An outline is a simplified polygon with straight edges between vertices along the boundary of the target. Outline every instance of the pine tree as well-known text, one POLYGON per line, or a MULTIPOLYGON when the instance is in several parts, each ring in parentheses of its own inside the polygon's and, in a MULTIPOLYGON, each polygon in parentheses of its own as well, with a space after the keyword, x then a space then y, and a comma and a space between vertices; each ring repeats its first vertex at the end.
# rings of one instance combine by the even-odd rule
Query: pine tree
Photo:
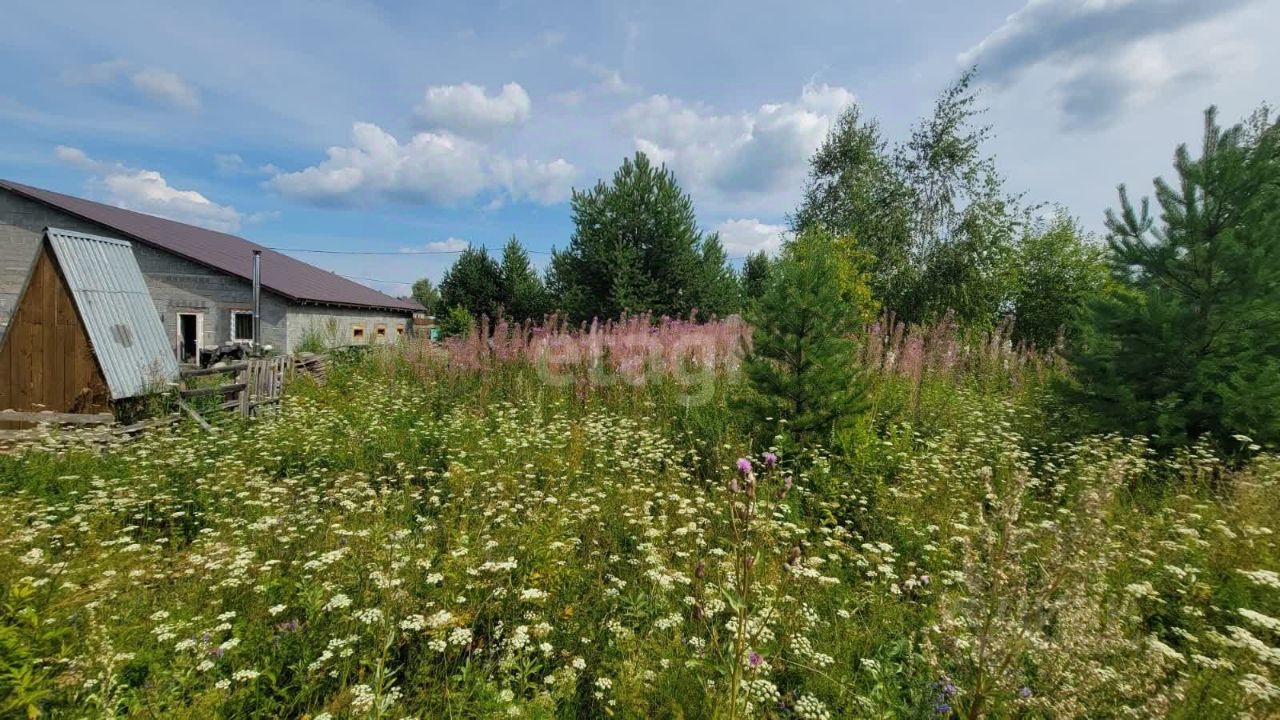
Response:
POLYGON ((787 243, 779 259, 771 266, 767 289, 748 313, 753 326, 752 347, 743 365, 752 390, 740 403, 759 429, 772 436, 774 423, 784 419, 783 433, 802 447, 827 444, 836 428, 865 409, 866 384, 855 363, 853 340, 860 311, 841 290, 840 269, 833 237, 821 230, 809 230, 787 243))
POLYGON ((485 248, 469 246, 457 259, 443 277, 440 285, 441 307, 452 309, 458 307, 465 309, 472 317, 477 318, 484 315, 494 319, 509 296, 499 264, 490 256, 485 248))
POLYGON ((697 227, 692 201, 680 188, 672 172, 664 166, 655 167, 642 152, 633 157, 625 160, 608 185, 602 181, 589 191, 574 191, 571 203, 575 229, 568 248, 553 255, 547 284, 563 309, 574 319, 611 318, 626 313, 650 312, 677 317, 688 316, 694 309, 718 311, 729 275, 718 241, 705 238, 697 227))
POLYGON ((706 319, 717 317, 725 317, 738 311, 741 307, 737 279, 730 265, 717 233, 712 233, 703 239, 699 261, 699 275, 694 286, 700 296, 696 305, 700 317, 706 319))
POLYGON ((749 307, 760 299, 766 290, 771 267, 770 258, 762 251, 757 251, 749 254, 745 259, 740 277, 741 307, 745 309, 749 307))
POLYGON ((529 319, 539 323, 549 311, 549 300, 546 290, 538 273, 531 263, 528 253, 513 235, 504 247, 500 266, 503 288, 506 294, 503 302, 506 315, 519 323, 529 319))
POLYGON ((1136 210, 1121 185, 1119 213, 1108 211, 1107 222, 1114 277, 1120 290, 1095 303, 1082 352, 1074 358, 1080 383, 1077 391, 1109 430, 1158 435, 1157 445, 1168 447, 1205 436, 1229 448, 1238 442, 1237 435, 1268 443, 1280 442, 1280 129, 1261 111, 1251 125, 1220 129, 1212 107, 1206 113, 1201 156, 1193 159, 1184 144, 1175 152, 1176 185, 1157 179, 1154 193, 1162 211, 1158 223, 1150 215, 1147 199, 1136 210))

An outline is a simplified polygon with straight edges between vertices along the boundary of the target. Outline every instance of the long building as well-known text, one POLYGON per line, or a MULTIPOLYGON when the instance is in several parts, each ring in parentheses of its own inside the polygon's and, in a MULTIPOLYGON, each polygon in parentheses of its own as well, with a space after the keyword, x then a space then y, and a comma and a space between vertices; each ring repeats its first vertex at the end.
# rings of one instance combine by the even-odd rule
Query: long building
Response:
POLYGON ((47 228, 56 228, 129 242, 176 360, 193 363, 202 348, 255 340, 282 352, 291 352, 310 336, 330 346, 390 342, 413 332, 414 319, 425 320, 423 308, 414 301, 395 298, 240 237, 0 179, 0 337, 7 326, 40 250, 47 228), (253 251, 261 251, 261 338, 253 338, 252 295, 253 251))

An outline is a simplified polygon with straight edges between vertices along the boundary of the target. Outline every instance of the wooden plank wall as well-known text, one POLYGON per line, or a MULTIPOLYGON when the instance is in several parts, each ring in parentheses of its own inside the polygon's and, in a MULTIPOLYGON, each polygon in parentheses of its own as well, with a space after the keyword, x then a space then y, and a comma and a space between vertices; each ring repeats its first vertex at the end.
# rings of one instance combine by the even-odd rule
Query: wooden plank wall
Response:
POLYGON ((46 240, 42 245, 24 294, 19 299, 0 349, 0 409, 33 410, 73 413, 109 412, 110 396, 104 376, 93 353, 87 333, 76 310, 72 296, 46 240))

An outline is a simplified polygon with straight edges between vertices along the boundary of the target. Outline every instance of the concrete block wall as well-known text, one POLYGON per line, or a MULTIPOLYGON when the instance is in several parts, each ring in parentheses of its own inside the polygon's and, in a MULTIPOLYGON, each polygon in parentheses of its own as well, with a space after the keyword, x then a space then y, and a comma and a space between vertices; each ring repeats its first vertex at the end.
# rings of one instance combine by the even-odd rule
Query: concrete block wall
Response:
POLYGON ((312 333, 317 334, 324 344, 331 347, 355 344, 372 344, 377 342, 376 329, 380 324, 387 327, 387 342, 394 342, 398 339, 397 327, 403 327, 406 337, 411 332, 412 316, 407 312, 398 314, 384 311, 305 305, 293 305, 289 310, 286 351, 292 352, 312 333), (353 339, 353 330, 356 325, 364 328, 363 341, 353 339))
POLYGON ((5 327, 16 306, 17 301, 31 268, 45 228, 51 226, 80 232, 105 234, 100 226, 87 222, 0 188, 0 328, 5 327))
MULTIPOLYGON (((203 317, 202 347, 212 347, 232 340, 232 311, 252 311, 252 286, 249 281, 211 269, 164 251, 134 242, 134 252, 164 326, 177 351, 177 314, 184 312, 199 312, 203 317)), ((262 342, 282 350, 286 339, 287 300, 265 289, 262 294, 261 318, 262 342)))

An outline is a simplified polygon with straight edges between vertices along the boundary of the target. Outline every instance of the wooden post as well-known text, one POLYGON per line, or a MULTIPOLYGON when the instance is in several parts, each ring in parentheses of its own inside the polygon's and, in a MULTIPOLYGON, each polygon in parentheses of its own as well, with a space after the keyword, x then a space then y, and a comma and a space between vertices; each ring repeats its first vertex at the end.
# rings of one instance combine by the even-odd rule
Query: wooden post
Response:
POLYGON ((238 382, 243 383, 238 395, 238 407, 241 416, 246 418, 250 415, 249 394, 252 361, 238 374, 238 382))

